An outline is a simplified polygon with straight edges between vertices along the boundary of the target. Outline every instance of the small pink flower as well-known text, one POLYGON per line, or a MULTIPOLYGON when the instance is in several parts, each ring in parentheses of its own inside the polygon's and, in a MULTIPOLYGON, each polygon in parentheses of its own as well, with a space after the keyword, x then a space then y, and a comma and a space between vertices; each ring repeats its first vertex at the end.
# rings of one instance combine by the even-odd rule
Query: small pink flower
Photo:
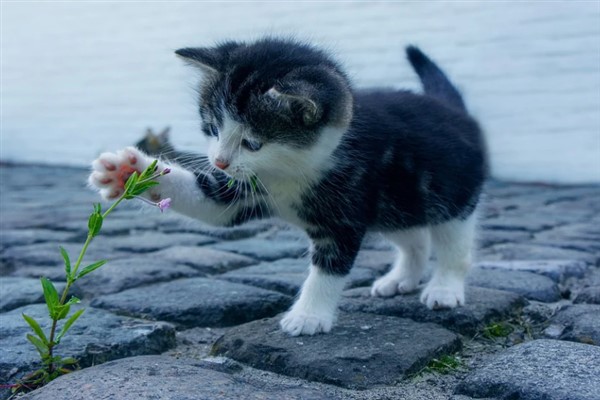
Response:
POLYGON ((156 205, 160 210, 162 212, 167 209, 170 208, 171 204, 171 198, 161 199, 156 205))
POLYGON ((170 173, 171 171, 171 169, 170 168, 166 168, 162 171, 161 175, 165 175, 170 173))

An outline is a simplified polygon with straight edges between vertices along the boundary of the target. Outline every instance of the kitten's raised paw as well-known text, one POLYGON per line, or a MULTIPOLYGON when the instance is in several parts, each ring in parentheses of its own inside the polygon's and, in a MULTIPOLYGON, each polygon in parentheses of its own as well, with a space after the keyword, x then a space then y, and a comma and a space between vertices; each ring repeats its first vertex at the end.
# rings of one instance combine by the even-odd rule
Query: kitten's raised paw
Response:
POLYGON ((282 330, 292 336, 307 335, 313 335, 317 333, 326 333, 330 331, 334 322, 334 315, 313 315, 291 310, 283 318, 280 323, 282 330))
POLYGON ((142 172, 149 164, 146 156, 138 150, 132 147, 129 147, 116 153, 102 153, 92 164, 92 172, 88 179, 89 185, 94 188, 98 189, 101 195, 105 199, 113 199, 118 197, 123 194, 125 182, 133 172, 142 172))
POLYGON ((436 283, 431 283, 426 286, 420 297, 421 302, 427 306, 431 310, 453 308, 465 304, 464 289, 464 284, 456 282, 455 283, 443 285, 436 283))
POLYGON ((399 294, 405 294, 415 291, 418 285, 418 281, 407 279, 401 279, 390 277, 385 275, 374 282, 371 288, 371 295, 374 297, 390 297, 399 294))

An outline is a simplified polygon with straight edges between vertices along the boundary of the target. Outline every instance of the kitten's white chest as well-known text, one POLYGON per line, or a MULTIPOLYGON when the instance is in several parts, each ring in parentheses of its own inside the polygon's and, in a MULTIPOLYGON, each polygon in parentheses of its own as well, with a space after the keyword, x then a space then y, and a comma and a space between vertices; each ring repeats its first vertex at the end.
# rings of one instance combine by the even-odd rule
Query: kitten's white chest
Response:
POLYGON ((301 203, 301 197, 305 189, 296 182, 292 180, 275 182, 274 182, 268 186, 269 192, 269 201, 272 212, 282 219, 300 227, 306 228, 306 222, 301 219, 298 215, 299 207, 301 203))

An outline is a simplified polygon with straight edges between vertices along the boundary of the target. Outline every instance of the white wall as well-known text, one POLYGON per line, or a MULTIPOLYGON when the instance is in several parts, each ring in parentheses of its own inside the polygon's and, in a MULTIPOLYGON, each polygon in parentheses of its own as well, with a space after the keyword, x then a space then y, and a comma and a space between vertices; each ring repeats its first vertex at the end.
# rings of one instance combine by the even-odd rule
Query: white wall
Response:
POLYGON ((600 182, 600 1, 443 2, 378 2, 208 3, 174 2, 27 2, 2 4, 2 130, 0 159, 85 165, 102 150, 119 148, 136 141, 148 125, 158 128, 171 124, 176 145, 190 149, 202 149, 194 90, 197 74, 174 57, 173 51, 179 47, 208 45, 223 39, 249 39, 265 34, 295 34, 330 48, 346 66, 357 86, 388 86, 418 88, 418 83, 404 58, 403 46, 415 42, 440 63, 464 92, 469 108, 487 130, 495 176, 515 180, 546 180, 568 182, 600 182))

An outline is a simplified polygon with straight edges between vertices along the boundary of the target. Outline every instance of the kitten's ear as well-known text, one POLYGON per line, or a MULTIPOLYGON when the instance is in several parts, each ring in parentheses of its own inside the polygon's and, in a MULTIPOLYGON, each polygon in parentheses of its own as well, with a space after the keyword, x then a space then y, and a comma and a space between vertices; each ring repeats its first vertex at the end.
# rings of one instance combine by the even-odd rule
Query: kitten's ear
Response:
POLYGON ((145 137, 148 139, 149 138, 151 138, 155 136, 151 128, 150 127, 146 129, 145 137))
POLYGON ((165 141, 165 142, 169 140, 169 135, 171 127, 169 126, 168 126, 157 136, 159 136, 161 140, 165 141))
POLYGON ((203 72, 213 74, 218 73, 220 68, 221 60, 220 54, 218 50, 214 48, 183 48, 175 51, 175 54, 180 57, 186 62, 201 69, 203 72))
POLYGON ((293 113, 301 113, 302 120, 306 126, 312 126, 319 122, 323 114, 322 108, 317 102, 311 98, 309 87, 301 82, 289 85, 284 88, 279 88, 273 87, 264 94, 272 99, 277 100, 277 107, 283 107, 287 110, 293 113))
POLYGON ((224 65, 229 59, 232 53, 245 45, 241 43, 233 41, 229 41, 221 44, 216 47, 190 48, 183 48, 174 52, 186 62, 198 67, 204 72, 212 74, 222 72, 224 65))

